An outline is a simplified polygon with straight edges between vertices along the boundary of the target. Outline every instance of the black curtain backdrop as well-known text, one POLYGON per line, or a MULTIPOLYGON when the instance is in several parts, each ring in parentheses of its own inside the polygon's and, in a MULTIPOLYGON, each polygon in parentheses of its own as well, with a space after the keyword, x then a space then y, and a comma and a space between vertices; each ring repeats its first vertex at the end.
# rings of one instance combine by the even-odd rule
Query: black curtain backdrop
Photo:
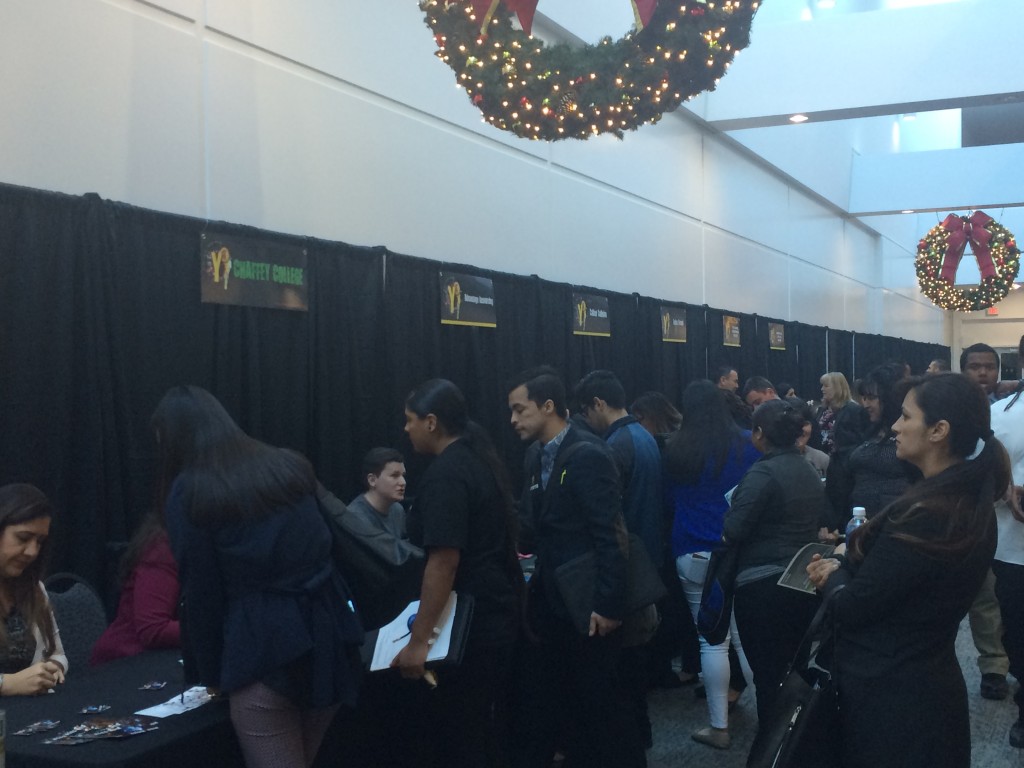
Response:
MULTIPOLYGON (((765 375, 777 388, 780 382, 789 383, 795 388, 798 396, 805 400, 815 397, 815 392, 806 389, 799 381, 798 343, 794 330, 795 324, 777 320, 756 316, 755 348, 763 357, 763 368, 765 375), (770 323, 781 323, 785 329, 785 350, 772 350, 770 344, 770 323)), ((779 391, 780 397, 785 393, 779 391)))
MULTIPOLYGON (((582 288, 609 298, 611 338, 572 336, 572 285, 398 255, 380 247, 358 247, 149 211, 87 195, 78 197, 0 185, 0 347, 5 363, 0 371, 0 482, 30 482, 42 488, 56 504, 51 570, 71 570, 100 586, 109 567, 106 544, 126 540, 154 501, 156 449, 148 422, 162 394, 174 384, 193 383, 213 391, 246 432, 269 443, 298 449, 311 459, 323 483, 347 500, 360 491, 359 464, 364 451, 376 445, 399 446, 410 460, 410 491, 424 461, 413 456, 403 433, 405 397, 412 388, 431 377, 451 378, 465 392, 472 415, 493 437, 516 481, 524 449, 508 424, 507 382, 520 369, 548 362, 560 370, 569 389, 589 370, 608 367, 621 377, 630 399, 648 390, 662 391, 677 403, 684 385, 723 364, 735 366, 743 378, 760 373, 795 383, 802 397, 812 397, 824 364, 826 329, 786 322, 786 352, 767 350, 767 321, 739 312, 742 347, 722 345, 722 310, 686 305, 688 343, 661 342, 660 299, 582 288), (207 228, 307 249, 310 292, 308 312, 201 304, 199 288, 200 236, 207 228), (442 268, 486 276, 494 281, 497 329, 440 325, 439 272, 442 268)), ((947 348, 857 334, 857 361, 889 355, 906 358, 917 370, 924 358, 949 357, 947 348)))
POLYGON ((855 378, 861 378, 875 367, 894 361, 899 358, 899 349, 886 337, 874 334, 855 333, 854 338, 854 358, 855 378))
POLYGON ((828 365, 829 371, 840 372, 846 376, 848 383, 852 385, 854 381, 854 336, 853 332, 828 329, 828 365))
POLYGON ((827 329, 802 323, 792 323, 793 331, 798 353, 798 373, 793 383, 801 397, 806 400, 819 400, 821 396, 820 377, 829 370, 826 360, 827 329))
POLYGON ((645 383, 636 385, 632 391, 627 390, 627 398, 633 399, 649 390, 659 391, 675 403, 679 403, 683 389, 692 380, 706 377, 706 328, 703 307, 665 302, 654 298, 637 296, 640 321, 636 345, 638 373, 646 374, 645 383), (662 342, 661 309, 664 305, 685 311, 687 327, 687 343, 662 342))
POLYGON ((764 375, 767 351, 758 349, 757 338, 757 319, 755 315, 705 307, 707 359, 707 377, 714 378, 719 367, 728 365, 737 370, 739 378, 741 393, 745 381, 750 377, 756 375, 764 375), (723 320, 724 315, 738 316, 740 323, 740 346, 736 347, 724 345, 723 320))

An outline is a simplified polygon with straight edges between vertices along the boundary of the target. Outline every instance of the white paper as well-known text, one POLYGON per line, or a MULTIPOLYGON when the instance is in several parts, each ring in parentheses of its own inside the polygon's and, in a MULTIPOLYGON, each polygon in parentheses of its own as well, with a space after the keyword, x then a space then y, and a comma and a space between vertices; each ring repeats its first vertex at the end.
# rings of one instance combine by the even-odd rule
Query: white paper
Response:
MULTIPOLYGON (((410 636, 408 621, 411 616, 419 611, 419 600, 411 602, 393 621, 379 629, 370 668, 370 672, 389 668, 392 661, 408 643, 410 636)), ((442 660, 448 656, 457 602, 457 595, 453 590, 439 619, 439 632, 426 657, 426 662, 442 660)))
POLYGON ((137 712, 134 714, 160 718, 180 714, 199 707, 209 702, 212 698, 204 686, 195 686, 161 704, 137 712))

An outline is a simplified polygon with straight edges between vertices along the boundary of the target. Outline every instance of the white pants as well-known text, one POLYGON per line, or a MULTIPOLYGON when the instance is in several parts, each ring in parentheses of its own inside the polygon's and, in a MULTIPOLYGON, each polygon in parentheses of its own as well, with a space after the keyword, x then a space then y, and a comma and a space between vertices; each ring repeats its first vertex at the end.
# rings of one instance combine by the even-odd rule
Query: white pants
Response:
MULTIPOLYGON (((726 729, 728 725, 728 695, 730 675, 730 666, 728 654, 730 642, 737 652, 745 679, 750 683, 754 679, 741 645, 734 613, 730 622, 730 630, 723 642, 717 645, 709 645, 703 637, 699 637, 702 676, 706 692, 711 727, 726 729)), ((676 566, 683 590, 695 622, 698 614, 704 584, 688 580, 684 574, 693 573, 689 561, 693 556, 689 554, 677 557, 676 566)))

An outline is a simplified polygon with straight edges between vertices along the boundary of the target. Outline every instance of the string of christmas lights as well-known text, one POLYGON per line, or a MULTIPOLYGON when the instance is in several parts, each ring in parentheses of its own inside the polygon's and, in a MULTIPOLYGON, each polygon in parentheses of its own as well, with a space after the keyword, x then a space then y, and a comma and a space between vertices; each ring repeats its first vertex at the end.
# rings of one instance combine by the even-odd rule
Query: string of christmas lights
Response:
MULTIPOLYGON (((963 312, 976 311, 990 307, 1002 300, 1011 290, 1020 268, 1020 251, 1010 230, 990 219, 983 228, 990 236, 987 247, 994 269, 994 274, 982 275, 980 285, 972 288, 957 288, 951 275, 955 276, 955 270, 947 270, 947 274, 943 276, 943 265, 950 252, 950 239, 953 235, 945 222, 931 229, 920 241, 917 248, 916 269, 921 290, 933 303, 944 309, 963 312)), ((950 216, 946 221, 958 219, 967 227, 969 220, 967 216, 950 216)))
POLYGON ((757 0, 661 0, 644 29, 631 31, 617 41, 605 36, 599 43, 578 48, 563 44, 548 45, 512 25, 513 10, 501 3, 483 30, 470 0, 421 0, 420 5, 437 43, 436 55, 456 72, 456 80, 489 124, 524 138, 538 140, 585 139, 608 132, 622 139, 625 131, 658 122, 662 116, 699 93, 714 89, 737 53, 749 44, 751 22, 758 7, 757 0))

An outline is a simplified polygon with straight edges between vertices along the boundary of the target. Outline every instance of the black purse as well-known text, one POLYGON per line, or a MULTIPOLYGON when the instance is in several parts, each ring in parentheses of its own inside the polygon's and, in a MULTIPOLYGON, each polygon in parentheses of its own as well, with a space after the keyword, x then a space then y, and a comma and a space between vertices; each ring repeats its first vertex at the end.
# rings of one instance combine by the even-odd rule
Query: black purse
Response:
MULTIPOLYGON (((627 578, 624 611, 624 624, 638 635, 652 634, 658 625, 656 608, 653 612, 653 628, 650 627, 652 611, 647 610, 668 594, 663 582, 641 539, 635 534, 628 534, 627 578)), ((596 553, 592 550, 559 566, 554 572, 555 581, 570 618, 578 631, 583 634, 588 634, 598 569, 596 553)), ((634 645, 643 644, 634 637, 630 644, 634 645)))
POLYGON ((706 573, 696 624, 698 631, 709 645, 719 645, 725 640, 730 627, 739 551, 737 545, 724 545, 711 553, 706 573))
MULTIPOLYGON (((834 624, 822 633, 822 625, 828 612, 829 598, 825 598, 813 619, 789 668, 769 716, 760 726, 747 760, 747 768, 838 768, 841 762, 837 738, 840 732, 840 711, 834 679, 829 671, 815 665, 815 660, 825 644, 834 647, 835 629, 834 624), (798 663, 801 655, 815 640, 820 641, 806 663, 798 663)), ((835 668, 834 655, 830 666, 835 668)))

